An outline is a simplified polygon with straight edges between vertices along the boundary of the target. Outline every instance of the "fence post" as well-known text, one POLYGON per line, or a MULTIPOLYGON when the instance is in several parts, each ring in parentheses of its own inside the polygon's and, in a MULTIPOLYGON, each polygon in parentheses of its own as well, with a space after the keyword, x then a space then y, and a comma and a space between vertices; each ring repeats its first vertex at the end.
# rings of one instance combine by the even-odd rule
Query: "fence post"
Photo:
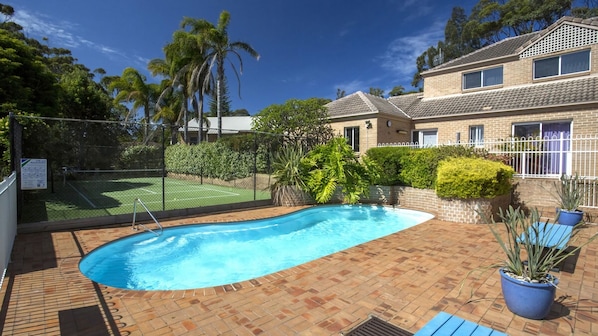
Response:
POLYGON ((257 198, 257 137, 255 132, 254 135, 254 147, 253 145, 254 150, 254 154, 253 179, 253 186, 254 202, 257 198))
POLYGON ((165 188, 165 179, 166 175, 165 158, 165 143, 164 145, 165 139, 164 140, 165 134, 165 129, 163 125, 162 124, 161 129, 162 159, 161 165, 162 167, 162 210, 165 211, 165 199, 166 195, 165 188))

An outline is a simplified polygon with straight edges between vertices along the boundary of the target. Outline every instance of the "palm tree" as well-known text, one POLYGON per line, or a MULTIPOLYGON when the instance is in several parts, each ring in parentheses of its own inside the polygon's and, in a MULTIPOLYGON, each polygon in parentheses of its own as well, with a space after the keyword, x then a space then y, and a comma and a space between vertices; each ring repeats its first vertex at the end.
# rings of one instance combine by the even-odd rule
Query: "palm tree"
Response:
POLYGON ((182 30, 178 30, 173 35, 173 41, 168 44, 164 47, 165 60, 157 59, 151 61, 149 67, 153 75, 160 74, 165 77, 170 78, 170 86, 166 87, 162 95, 169 94, 176 92, 183 96, 178 123, 183 117, 184 121, 184 134, 185 142, 188 141, 188 108, 190 100, 193 109, 199 120, 198 140, 202 142, 202 130, 204 122, 203 108, 204 96, 211 87, 203 84, 206 80, 205 77, 210 75, 202 66, 205 61, 205 51, 207 48, 203 44, 201 36, 196 35, 182 30))
POLYGON ((146 78, 135 69, 130 67, 123 70, 122 75, 109 83, 109 91, 118 91, 114 100, 117 104, 124 102, 133 104, 131 109, 125 117, 127 121, 139 108, 143 108, 144 116, 143 143, 149 142, 150 138, 150 119, 153 109, 155 100, 157 99, 159 92, 159 85, 151 83, 149 84, 146 83, 146 78))
MULTIPOLYGON (((240 85, 239 74, 242 70, 243 65, 240 51, 245 51, 253 57, 259 60, 259 54, 248 43, 237 41, 231 43, 227 31, 230 21, 230 14, 226 11, 222 11, 219 18, 217 27, 205 20, 199 20, 185 17, 180 25, 184 28, 190 27, 190 33, 196 34, 206 48, 205 60, 200 70, 207 69, 210 74, 216 68, 216 79, 218 131, 218 138, 222 136, 221 105, 221 100, 223 89, 225 73, 225 61, 230 54, 236 56, 239 62, 239 73, 232 61, 229 62, 239 82, 239 96, 240 94, 240 85)), ((209 86, 211 75, 204 78, 204 87, 209 86)))

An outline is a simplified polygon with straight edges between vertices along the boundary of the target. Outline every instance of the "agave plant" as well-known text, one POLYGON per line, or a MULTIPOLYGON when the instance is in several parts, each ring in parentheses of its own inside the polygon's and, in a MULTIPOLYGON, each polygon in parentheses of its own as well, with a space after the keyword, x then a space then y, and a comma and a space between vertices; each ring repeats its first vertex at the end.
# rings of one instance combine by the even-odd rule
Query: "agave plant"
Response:
POLYGON ((298 203, 305 203, 305 195, 303 195, 307 188, 305 181, 307 174, 307 170, 306 166, 303 162, 305 156, 301 148, 297 146, 288 146, 283 148, 273 156, 273 177, 277 180, 272 186, 274 204, 300 205, 298 203), (301 196, 297 204, 292 200, 295 200, 297 195, 301 196))
POLYGON ((554 183, 555 189, 555 193, 560 205, 560 208, 565 210, 572 211, 577 209, 580 205, 583 199, 583 191, 580 187, 580 183, 582 179, 578 174, 574 175, 568 175, 562 174, 559 181, 554 183))
POLYGON ((598 237, 598 234, 593 235, 572 249, 561 248, 569 239, 573 239, 580 230, 573 230, 570 235, 563 235, 555 240, 548 242, 552 230, 558 230, 559 225, 538 225, 541 221, 541 217, 536 208, 531 210, 529 215, 519 208, 509 207, 506 211, 499 209, 500 224, 494 221, 490 225, 490 229, 506 256, 506 260, 498 266, 512 276, 527 282, 550 282, 553 278, 548 274, 558 264, 598 237), (502 235, 501 224, 506 230, 506 236, 502 235))

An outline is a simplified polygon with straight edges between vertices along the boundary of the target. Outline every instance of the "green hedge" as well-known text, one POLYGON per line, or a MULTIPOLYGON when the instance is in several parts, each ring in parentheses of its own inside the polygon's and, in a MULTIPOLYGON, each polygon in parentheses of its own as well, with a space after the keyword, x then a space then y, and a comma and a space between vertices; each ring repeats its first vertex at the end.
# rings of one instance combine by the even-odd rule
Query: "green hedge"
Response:
POLYGON ((224 143, 218 142, 213 143, 203 143, 196 145, 192 145, 178 144, 170 146, 165 150, 165 161, 167 172, 183 174, 200 175, 206 177, 228 180, 247 177, 253 174, 255 163, 258 172, 265 172, 268 168, 268 154, 265 148, 260 147, 257 152, 257 156, 253 151, 244 151, 240 152, 232 149, 224 143))
POLYGON ((379 185, 404 185, 405 183, 400 174, 402 170, 401 160, 405 156, 409 155, 411 149, 406 147, 375 147, 369 149, 366 154, 366 156, 376 163, 381 169, 379 178, 373 183, 379 185))
POLYGON ((467 199, 472 198, 492 198, 509 193, 512 186, 511 179, 514 174, 514 170, 509 166, 502 163, 479 158, 451 158, 441 162, 438 167, 438 175, 436 183, 436 192, 439 197, 467 199))
POLYGON ((122 169, 152 169, 161 168, 162 164, 162 148, 148 145, 134 145, 126 148, 121 152, 119 166, 122 169))
POLYGON ((448 158, 455 157, 478 157, 485 154, 471 147, 455 146, 441 146, 439 147, 432 147, 428 148, 412 149, 409 154, 401 157, 401 163, 402 169, 400 173, 401 177, 405 184, 415 188, 426 189, 432 189, 436 186, 437 169, 440 162, 448 158))

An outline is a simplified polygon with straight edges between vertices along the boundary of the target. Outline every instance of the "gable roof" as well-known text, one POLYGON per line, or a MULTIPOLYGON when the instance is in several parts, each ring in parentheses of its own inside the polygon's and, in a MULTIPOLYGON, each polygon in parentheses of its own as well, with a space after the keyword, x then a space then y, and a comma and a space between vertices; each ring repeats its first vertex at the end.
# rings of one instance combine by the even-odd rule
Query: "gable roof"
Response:
POLYGON ((598 104, 598 76, 587 76, 589 77, 578 78, 545 83, 463 94, 432 98, 424 98, 415 94, 393 97, 388 100, 402 110, 414 120, 421 119, 492 113, 508 111, 519 111, 546 108, 567 105, 598 104))
POLYGON ((544 30, 518 36, 507 38, 450 61, 446 62, 426 71, 422 72, 422 76, 426 76, 433 73, 450 69, 462 66, 472 66, 482 62, 496 61, 499 59, 518 56, 529 47, 560 27, 565 24, 570 24, 581 25, 598 30, 598 17, 594 17, 586 19, 576 18, 566 16, 561 18, 544 30))
POLYGON ((408 118, 401 110, 384 98, 359 91, 331 102, 325 105, 327 108, 328 114, 330 119, 352 116, 374 114, 380 113, 397 116, 397 117, 408 118))

